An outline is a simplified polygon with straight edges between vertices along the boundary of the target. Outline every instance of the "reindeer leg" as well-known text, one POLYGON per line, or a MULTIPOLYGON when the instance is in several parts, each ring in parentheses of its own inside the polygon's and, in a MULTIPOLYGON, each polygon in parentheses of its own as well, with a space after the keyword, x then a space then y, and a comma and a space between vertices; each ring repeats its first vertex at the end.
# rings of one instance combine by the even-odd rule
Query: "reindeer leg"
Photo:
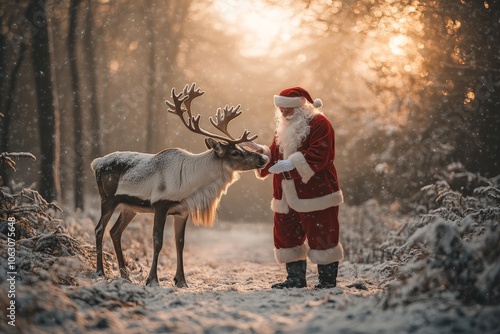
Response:
POLYGON ((159 286, 159 283, 157 275, 158 256, 162 248, 163 242, 163 237, 164 227, 169 207, 171 206, 171 202, 165 202, 167 203, 161 202, 158 203, 153 206, 154 210, 154 216, 153 237, 154 249, 153 260, 149 275, 146 281, 146 286, 159 286))
POLYGON ((183 253, 185 238, 185 228, 188 217, 187 213, 183 215, 174 215, 174 222, 175 238, 177 257, 177 266, 176 273, 174 278, 175 286, 181 288, 188 287, 185 278, 184 274, 183 259, 183 253))
POLYGON ((114 201, 104 200, 101 201, 101 217, 95 229, 96 245, 97 258, 96 271, 99 276, 104 276, 103 259, 102 248, 102 244, 104 232, 109 221, 117 205, 114 201))
POLYGON ((133 211, 125 208, 123 208, 117 220, 114 225, 110 231, 111 238, 113 242, 114 247, 118 262, 121 277, 125 279, 130 280, 126 267, 122 251, 121 242, 122 233, 126 228, 135 216, 137 214, 133 211))

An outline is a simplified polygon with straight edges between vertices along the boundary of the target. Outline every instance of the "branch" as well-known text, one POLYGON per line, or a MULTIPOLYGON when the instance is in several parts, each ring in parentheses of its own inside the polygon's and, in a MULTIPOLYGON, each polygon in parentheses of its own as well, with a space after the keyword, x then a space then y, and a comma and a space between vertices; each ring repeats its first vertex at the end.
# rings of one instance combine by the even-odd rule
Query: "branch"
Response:
POLYGON ((4 162, 5 163, 11 168, 15 171, 16 171, 16 167, 15 169, 16 164, 13 158, 19 159, 20 158, 30 158, 36 161, 36 157, 32 154, 27 152, 15 152, 13 153, 3 152, 1 153, 0 154, 0 162, 4 162))

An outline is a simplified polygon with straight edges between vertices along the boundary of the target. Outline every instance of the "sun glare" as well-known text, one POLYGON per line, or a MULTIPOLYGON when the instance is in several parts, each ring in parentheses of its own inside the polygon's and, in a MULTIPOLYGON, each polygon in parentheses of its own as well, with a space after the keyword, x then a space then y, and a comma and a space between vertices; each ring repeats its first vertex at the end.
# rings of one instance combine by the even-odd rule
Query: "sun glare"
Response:
POLYGON ((292 18, 292 14, 290 10, 269 5, 262 1, 230 0, 215 0, 214 7, 219 13, 224 22, 220 22, 218 28, 231 32, 241 37, 240 53, 244 56, 253 57, 257 57, 271 53, 279 53, 283 48, 290 41, 293 36, 293 32, 298 26, 298 20, 292 18))
POLYGON ((400 35, 392 36, 389 41, 389 46, 390 50, 394 55, 399 56, 405 56, 406 54, 405 47, 410 41, 408 37, 404 35, 398 34, 400 35))
MULTIPOLYGON (((371 37, 366 40, 365 46, 361 48, 361 60, 357 67, 361 71, 362 75, 366 77, 370 80, 381 80, 384 84, 397 86, 406 84, 402 76, 413 75, 419 75, 423 77, 427 75, 422 69, 423 57, 420 50, 424 47, 419 38, 424 37, 424 26, 420 21, 420 14, 414 6, 394 6, 392 0, 385 3, 381 3, 374 15, 378 17, 382 17, 382 13, 389 13, 385 17, 381 18, 378 26, 368 30, 367 35, 371 37), (377 72, 372 69, 381 69, 385 77, 379 79, 377 72)), ((360 25, 360 31, 366 26, 360 25)))

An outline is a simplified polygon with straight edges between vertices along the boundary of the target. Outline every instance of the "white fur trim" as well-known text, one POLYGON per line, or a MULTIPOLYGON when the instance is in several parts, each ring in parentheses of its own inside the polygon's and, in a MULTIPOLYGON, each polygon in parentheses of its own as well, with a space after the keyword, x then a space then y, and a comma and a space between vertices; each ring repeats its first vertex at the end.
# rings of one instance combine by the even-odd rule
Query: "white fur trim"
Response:
POLYGON ((296 190, 294 180, 283 180, 282 183, 283 192, 285 196, 286 201, 291 208, 298 212, 307 212, 318 211, 326 209, 332 207, 340 205, 343 201, 343 195, 341 190, 320 197, 308 199, 299 199, 296 190))
POLYGON ((274 250, 276 261, 279 263, 285 263, 297 261, 301 260, 305 260, 307 257, 307 248, 305 244, 302 244, 302 245, 290 248, 281 248, 279 249, 275 248, 274 250))
POLYGON ((301 152, 296 152, 287 157, 289 158, 287 159, 292 161, 295 167, 302 178, 302 183, 307 183, 309 180, 314 174, 314 172, 309 165, 306 160, 304 156, 301 152))
POLYGON ((290 108, 300 107, 306 104, 307 100, 306 98, 302 96, 296 97, 289 97, 277 95, 274 95, 274 102, 275 106, 279 107, 290 108))
POLYGON ((344 251, 342 246, 340 242, 335 247, 324 250, 309 249, 308 256, 311 262, 317 264, 328 264, 339 261, 343 260, 344 256, 344 251))
POLYGON ((271 202, 271 208, 273 211, 274 212, 278 213, 285 214, 289 213, 289 206, 286 201, 287 200, 281 199, 282 200, 275 199, 273 198, 271 202))
POLYGON ((285 214, 289 213, 289 210, 290 208, 286 200, 286 195, 283 191, 282 195, 282 199, 280 200, 273 198, 271 202, 271 208, 274 212, 278 213, 285 214))
POLYGON ((316 100, 315 98, 313 105, 315 108, 319 108, 323 106, 323 103, 321 99, 317 98, 316 100))

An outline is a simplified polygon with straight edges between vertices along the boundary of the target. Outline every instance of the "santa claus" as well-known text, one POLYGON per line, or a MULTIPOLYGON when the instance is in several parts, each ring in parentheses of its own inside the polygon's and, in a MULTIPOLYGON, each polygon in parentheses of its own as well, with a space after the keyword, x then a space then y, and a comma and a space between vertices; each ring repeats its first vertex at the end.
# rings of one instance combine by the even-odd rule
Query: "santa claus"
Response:
POLYGON ((276 260, 280 263, 285 263, 288 275, 285 281, 272 285, 272 288, 306 288, 306 258, 318 265, 319 284, 314 287, 318 289, 335 287, 339 261, 343 259, 343 248, 339 241, 339 222, 338 218, 339 206, 343 201, 343 196, 339 186, 336 169, 334 165, 335 149, 334 129, 327 118, 319 109, 323 102, 319 99, 313 100, 308 92, 300 87, 293 87, 282 91, 279 95, 274 96, 276 127, 275 137, 270 147, 248 142, 246 146, 268 155, 270 161, 266 167, 258 171, 258 176, 264 178, 273 173, 273 196, 271 207, 274 212, 274 243, 276 260))

